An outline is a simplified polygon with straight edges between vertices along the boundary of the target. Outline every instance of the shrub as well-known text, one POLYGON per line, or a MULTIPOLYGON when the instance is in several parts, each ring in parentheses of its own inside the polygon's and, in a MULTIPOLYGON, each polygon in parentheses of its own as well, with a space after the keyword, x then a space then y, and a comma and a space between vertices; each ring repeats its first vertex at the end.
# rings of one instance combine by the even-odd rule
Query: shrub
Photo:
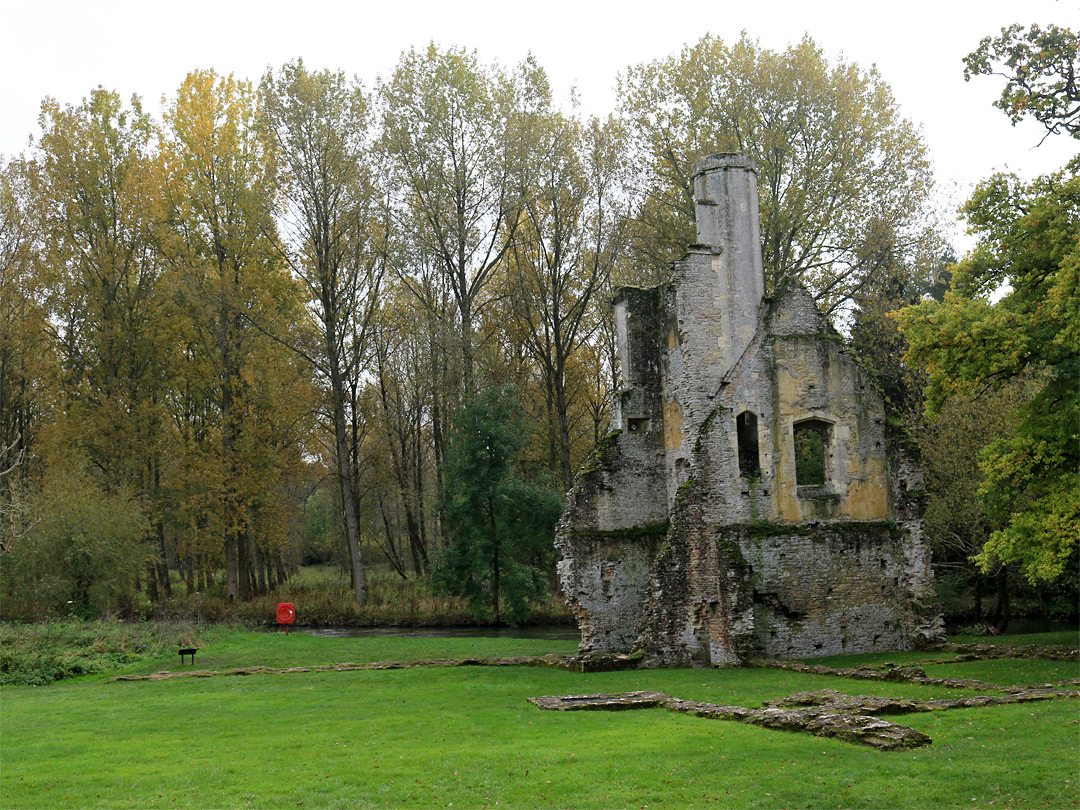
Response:
POLYGON ((125 495, 105 493, 96 482, 77 467, 55 467, 46 476, 41 492, 33 499, 31 511, 36 519, 23 538, 2 558, 3 614, 5 618, 41 619, 55 614, 88 618, 130 611, 137 592, 138 577, 147 560, 148 548, 143 541, 147 533, 147 522, 137 502, 125 495))

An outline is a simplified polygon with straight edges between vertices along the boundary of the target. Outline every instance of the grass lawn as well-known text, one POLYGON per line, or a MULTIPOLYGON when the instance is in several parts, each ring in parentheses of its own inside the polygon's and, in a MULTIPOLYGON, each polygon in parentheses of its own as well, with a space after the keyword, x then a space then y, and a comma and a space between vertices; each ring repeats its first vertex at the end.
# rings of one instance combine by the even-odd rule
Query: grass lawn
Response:
MULTIPOLYGON (((803 689, 834 688, 844 692, 929 698, 964 694, 959 691, 767 670, 675 670, 574 674, 545 668, 470 668, 308 673, 181 679, 150 682, 113 682, 114 673, 84 676, 41 687, 0 688, 0 804, 1 808, 128 807, 543 807, 933 808, 1072 807, 1080 801, 1080 705, 1075 699, 905 716, 894 719, 932 735, 931 748, 893 754, 819 738, 653 710, 613 712, 542 712, 526 702, 527 696, 652 689, 683 698, 750 706, 803 689)), ((228 631, 197 655, 199 670, 258 665, 279 666, 435 657, 514 655, 574 651, 573 642, 502 639, 349 639, 228 631)), ((1076 663, 992 661, 928 665, 927 672, 1009 682, 1040 682, 1078 676, 1076 663)), ((130 665, 119 672, 138 673, 182 669, 176 655, 130 665)), ((829 663, 860 664, 875 656, 852 656, 829 663)))

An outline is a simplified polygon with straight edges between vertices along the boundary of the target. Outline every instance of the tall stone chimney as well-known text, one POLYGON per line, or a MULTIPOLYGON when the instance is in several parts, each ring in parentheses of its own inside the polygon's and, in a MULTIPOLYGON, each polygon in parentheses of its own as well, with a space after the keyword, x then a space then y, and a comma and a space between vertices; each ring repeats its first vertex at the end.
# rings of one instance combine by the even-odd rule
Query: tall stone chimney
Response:
POLYGON ((686 280, 679 295, 681 318, 685 323, 687 369, 696 383, 692 386, 707 395, 713 394, 720 380, 738 360, 757 331, 759 310, 764 291, 756 168, 752 159, 744 154, 724 153, 701 158, 693 164, 693 179, 699 244, 689 249, 686 280))

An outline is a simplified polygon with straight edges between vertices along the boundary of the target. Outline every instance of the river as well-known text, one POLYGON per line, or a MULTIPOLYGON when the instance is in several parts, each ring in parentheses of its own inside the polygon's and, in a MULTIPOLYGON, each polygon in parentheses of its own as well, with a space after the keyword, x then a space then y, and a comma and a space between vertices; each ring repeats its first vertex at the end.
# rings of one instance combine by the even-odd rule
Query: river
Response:
POLYGON ((514 628, 500 628, 468 626, 462 627, 297 627, 298 631, 314 636, 336 638, 365 638, 369 637, 390 638, 514 638, 548 640, 561 640, 580 641, 580 636, 577 627, 565 625, 549 625, 545 626, 525 626, 514 628))

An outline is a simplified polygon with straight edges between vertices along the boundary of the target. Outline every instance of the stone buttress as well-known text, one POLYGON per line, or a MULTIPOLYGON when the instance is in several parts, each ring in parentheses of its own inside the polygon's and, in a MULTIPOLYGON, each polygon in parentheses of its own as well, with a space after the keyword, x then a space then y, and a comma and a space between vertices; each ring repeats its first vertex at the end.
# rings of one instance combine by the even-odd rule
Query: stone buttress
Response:
POLYGON ((700 159, 693 168, 699 240, 674 267, 671 282, 655 288, 622 288, 614 301, 621 373, 610 431, 579 472, 557 531, 561 585, 580 624, 583 652, 642 653, 652 665, 734 664, 749 656, 797 657, 911 648, 944 640, 943 624, 934 597, 929 553, 922 539, 919 467, 888 434, 882 398, 802 286, 792 285, 765 299, 759 232, 756 170, 747 156, 724 154, 700 159))

